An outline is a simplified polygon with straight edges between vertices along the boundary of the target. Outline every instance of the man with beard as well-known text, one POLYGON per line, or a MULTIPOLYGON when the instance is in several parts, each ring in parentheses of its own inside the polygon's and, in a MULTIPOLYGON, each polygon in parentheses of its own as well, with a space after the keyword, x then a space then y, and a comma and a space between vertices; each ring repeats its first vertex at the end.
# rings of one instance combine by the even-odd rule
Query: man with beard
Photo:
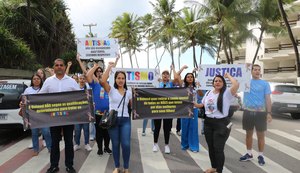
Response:
MULTIPOLYGON (((74 155, 73 144, 73 135, 74 125, 66 125, 62 126, 58 126, 50 127, 51 136, 52 142, 50 157, 50 167, 47 171, 47 173, 54 173, 60 171, 58 166, 60 157, 60 151, 59 144, 61 137, 61 131, 63 130, 64 139, 65 143, 65 161, 66 171, 69 173, 74 173, 76 172, 73 166, 74 155)), ((51 76, 52 77, 47 78, 44 84, 39 93, 47 93, 62 92, 80 90, 79 86, 75 80, 65 74, 66 67, 63 59, 56 59, 54 62, 54 71, 55 75, 51 76)))

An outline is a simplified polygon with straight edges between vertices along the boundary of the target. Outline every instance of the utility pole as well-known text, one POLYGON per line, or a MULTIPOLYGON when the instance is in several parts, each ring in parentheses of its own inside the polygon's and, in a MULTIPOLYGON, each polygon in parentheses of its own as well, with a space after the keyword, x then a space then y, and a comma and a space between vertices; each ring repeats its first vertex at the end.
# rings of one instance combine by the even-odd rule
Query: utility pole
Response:
POLYGON ((91 29, 93 26, 97 26, 97 24, 91 24, 93 23, 89 24, 83 24, 84 27, 89 27, 89 33, 90 37, 94 37, 94 34, 93 34, 91 29))

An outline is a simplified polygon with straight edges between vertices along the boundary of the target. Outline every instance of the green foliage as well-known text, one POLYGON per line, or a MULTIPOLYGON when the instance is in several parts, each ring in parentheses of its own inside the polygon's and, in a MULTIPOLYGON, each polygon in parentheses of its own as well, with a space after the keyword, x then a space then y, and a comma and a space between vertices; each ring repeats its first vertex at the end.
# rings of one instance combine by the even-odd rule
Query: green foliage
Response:
POLYGON ((6 29, 2 27, 0 27, 0 58, 1 60, 0 67, 5 68, 9 68, 7 67, 19 69, 35 70, 35 68, 40 67, 35 61, 35 57, 33 53, 28 46, 24 41, 15 37, 6 29))

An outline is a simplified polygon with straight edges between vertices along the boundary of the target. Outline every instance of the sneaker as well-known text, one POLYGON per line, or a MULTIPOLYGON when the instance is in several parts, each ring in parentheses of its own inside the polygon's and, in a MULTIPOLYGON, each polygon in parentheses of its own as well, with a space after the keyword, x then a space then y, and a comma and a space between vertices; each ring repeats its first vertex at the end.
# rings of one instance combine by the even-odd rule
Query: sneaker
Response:
POLYGON ((75 151, 76 151, 80 149, 80 148, 76 143, 76 146, 75 144, 73 148, 74 150, 75 151))
POLYGON ((168 145, 165 146, 165 152, 164 150, 165 154, 170 154, 170 149, 168 145))
POLYGON ((72 167, 67 167, 66 170, 68 173, 76 173, 76 170, 72 167))
POLYGON ((262 166, 265 164, 264 158, 261 154, 259 157, 258 155, 258 163, 261 167, 262 166))
POLYGON ((253 157, 253 155, 249 155, 247 152, 244 156, 240 157, 240 161, 248 161, 252 159, 253 157))
POLYGON ((158 152, 159 151, 159 147, 158 144, 154 144, 153 146, 153 150, 152 148, 153 152, 158 152))
POLYGON ((181 132, 179 131, 178 131, 175 133, 179 136, 181 136, 181 132))
POLYGON ((43 147, 47 147, 46 144, 45 139, 44 141, 43 139, 42 144, 43 147))
POLYGON ((92 137, 91 136, 89 140, 92 141, 94 141, 96 139, 92 137))
POLYGON ((32 149, 33 148, 33 144, 31 144, 33 143, 29 144, 28 149, 32 149))
POLYGON ((110 155, 112 154, 112 150, 108 149, 110 148, 105 148, 104 151, 104 153, 106 153, 110 155))
POLYGON ((146 136, 146 133, 144 132, 142 132, 142 136, 146 136))
POLYGON ((92 149, 90 145, 88 143, 87 145, 86 143, 85 148, 87 151, 91 151, 92 149))
POLYGON ((100 148, 97 152, 98 155, 100 156, 104 155, 103 154, 102 148, 100 151, 100 148))

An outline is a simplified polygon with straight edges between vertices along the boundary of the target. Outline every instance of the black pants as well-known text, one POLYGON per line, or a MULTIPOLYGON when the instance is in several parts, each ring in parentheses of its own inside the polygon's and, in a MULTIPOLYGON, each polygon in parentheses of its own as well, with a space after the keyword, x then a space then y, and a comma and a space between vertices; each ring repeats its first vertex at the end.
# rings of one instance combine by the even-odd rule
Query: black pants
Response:
POLYGON ((99 123, 101 119, 102 116, 96 115, 95 114, 96 120, 96 125, 95 123, 96 133, 96 141, 98 146, 98 150, 104 151, 103 150, 103 139, 104 141, 104 149, 109 148, 110 136, 109 137, 108 130, 106 129, 102 129, 104 128, 99 127, 99 123))
POLYGON ((181 118, 177 118, 176 131, 177 132, 181 131, 181 118))
POLYGON ((204 123, 204 130, 206 141, 208 145, 209 151, 209 155, 211 163, 212 168, 216 169, 218 173, 222 173, 223 168, 225 160, 224 149, 225 144, 228 138, 231 130, 226 127, 230 122, 230 121, 227 117, 225 118, 220 119, 210 118, 206 117, 204 123))
POLYGON ((68 167, 72 167, 73 165, 74 154, 73 145, 73 135, 74 125, 67 125, 65 126, 60 126, 50 127, 50 130, 52 142, 50 158, 50 161, 51 167, 58 167, 60 156, 60 152, 59 143, 61 139, 61 133, 63 129, 63 133, 65 144, 65 166, 68 167))
MULTIPOLYGON (((169 144, 170 133, 172 126, 172 120, 174 119, 163 119, 163 126, 165 142, 166 145, 169 144)), ((161 125, 162 119, 155 119, 154 122, 155 129, 154 130, 154 143, 157 143, 158 141, 161 125)))

